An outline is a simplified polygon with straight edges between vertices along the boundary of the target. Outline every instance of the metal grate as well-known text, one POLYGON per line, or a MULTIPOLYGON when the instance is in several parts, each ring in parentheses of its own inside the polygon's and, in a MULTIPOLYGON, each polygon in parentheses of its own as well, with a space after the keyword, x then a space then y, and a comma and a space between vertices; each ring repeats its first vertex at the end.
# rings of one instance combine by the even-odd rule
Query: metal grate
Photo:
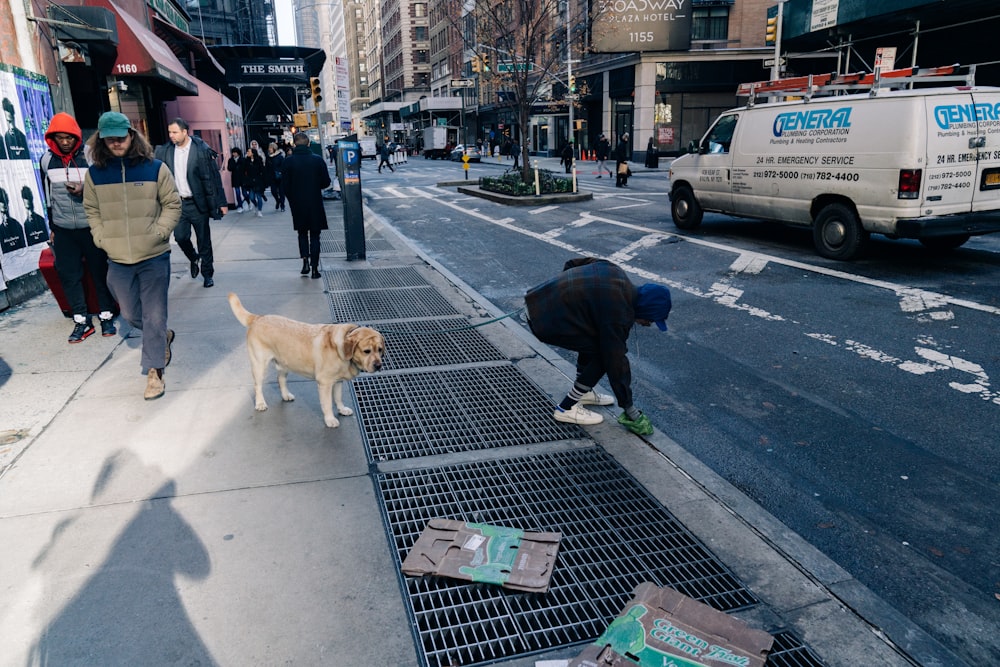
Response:
POLYGON ((622 467, 599 446, 580 450, 419 470, 375 474, 383 515, 399 566, 430 518, 440 517, 502 525, 528 530, 561 531, 563 538, 548 594, 518 593, 483 584, 469 584, 441 578, 405 578, 403 583, 422 661, 430 667, 476 664, 593 640, 621 610, 637 584, 648 581, 671 586, 718 609, 728 612, 757 604, 755 597, 685 528, 622 467))
POLYGON ((774 633, 775 642, 766 662, 766 667, 825 667, 824 663, 792 633, 785 631, 774 633))
POLYGON ((327 287, 332 291, 371 289, 379 289, 424 286, 429 284, 414 267, 398 267, 396 268, 349 270, 338 270, 326 272, 327 287))
POLYGON ((555 422, 551 415, 553 408, 551 400, 514 366, 505 364, 462 369, 358 376, 352 383, 358 405, 359 421, 370 461, 396 460, 422 456, 571 439, 587 438, 586 432, 580 426, 555 422))
POLYGON ((391 370, 507 360, 506 356, 490 343, 478 330, 466 328, 470 325, 464 317, 397 322, 387 326, 382 332, 385 336, 388 353, 384 359, 386 369, 391 370))
MULTIPOLYGON (((342 239, 331 239, 321 238, 320 247, 321 254, 333 254, 346 253, 346 241, 342 239)), ((365 247, 366 251, 391 251, 395 248, 385 239, 374 238, 365 240, 365 247)))
POLYGON ((361 321, 370 322, 374 321, 454 315, 460 314, 434 287, 428 286, 402 289, 336 292, 329 293, 334 322, 361 321))

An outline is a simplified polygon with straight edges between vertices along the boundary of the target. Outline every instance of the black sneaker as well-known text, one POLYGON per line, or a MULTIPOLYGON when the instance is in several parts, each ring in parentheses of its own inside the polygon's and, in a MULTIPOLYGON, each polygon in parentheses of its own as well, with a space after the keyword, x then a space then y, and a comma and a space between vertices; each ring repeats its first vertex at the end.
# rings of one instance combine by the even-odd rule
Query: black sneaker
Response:
POLYGON ((74 322, 74 327, 73 331, 68 338, 68 343, 73 344, 80 343, 95 332, 95 330, 91 318, 88 317, 84 322, 74 322))
POLYGON ((116 335, 117 331, 114 322, 114 317, 107 319, 101 319, 99 320, 103 337, 110 337, 116 335))

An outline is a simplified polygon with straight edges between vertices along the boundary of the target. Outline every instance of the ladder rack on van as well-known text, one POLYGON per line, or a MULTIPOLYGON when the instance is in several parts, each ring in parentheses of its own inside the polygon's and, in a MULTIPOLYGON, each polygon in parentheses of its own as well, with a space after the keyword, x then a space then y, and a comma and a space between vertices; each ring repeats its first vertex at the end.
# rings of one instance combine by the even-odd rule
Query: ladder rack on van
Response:
POLYGON ((914 83, 935 83, 958 82, 965 86, 974 86, 975 65, 964 66, 952 65, 932 68, 919 68, 913 67, 870 73, 858 73, 842 74, 836 73, 818 74, 739 84, 736 96, 748 96, 747 106, 752 107, 758 97, 781 97, 798 96, 807 101, 816 95, 834 95, 846 92, 855 92, 867 90, 873 98, 881 90, 899 89, 914 83))

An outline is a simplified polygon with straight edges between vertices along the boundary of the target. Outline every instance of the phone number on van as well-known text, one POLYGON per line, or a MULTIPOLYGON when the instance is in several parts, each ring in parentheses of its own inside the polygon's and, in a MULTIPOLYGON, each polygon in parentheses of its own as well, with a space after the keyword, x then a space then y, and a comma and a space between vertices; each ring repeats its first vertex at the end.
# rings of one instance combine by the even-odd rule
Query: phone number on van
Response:
POLYGON ((850 182, 857 182, 861 179, 859 173, 841 172, 830 172, 826 171, 806 172, 769 170, 753 171, 753 178, 773 179, 832 180, 850 182))

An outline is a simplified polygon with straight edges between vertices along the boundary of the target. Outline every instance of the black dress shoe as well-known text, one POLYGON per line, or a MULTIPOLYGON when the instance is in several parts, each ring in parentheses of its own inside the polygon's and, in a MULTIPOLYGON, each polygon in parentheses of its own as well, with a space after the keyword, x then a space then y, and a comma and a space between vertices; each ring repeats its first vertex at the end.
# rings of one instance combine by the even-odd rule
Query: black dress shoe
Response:
POLYGON ((311 274, 311 278, 313 279, 317 279, 321 278, 321 274, 319 270, 317 268, 313 268, 311 274))
POLYGON ((204 280, 204 284, 202 285, 206 288, 209 288, 214 286, 214 279, 211 277, 206 277, 204 280))
POLYGON ((199 274, 199 269, 200 271, 198 260, 190 260, 190 274, 193 279, 197 278, 199 274))

